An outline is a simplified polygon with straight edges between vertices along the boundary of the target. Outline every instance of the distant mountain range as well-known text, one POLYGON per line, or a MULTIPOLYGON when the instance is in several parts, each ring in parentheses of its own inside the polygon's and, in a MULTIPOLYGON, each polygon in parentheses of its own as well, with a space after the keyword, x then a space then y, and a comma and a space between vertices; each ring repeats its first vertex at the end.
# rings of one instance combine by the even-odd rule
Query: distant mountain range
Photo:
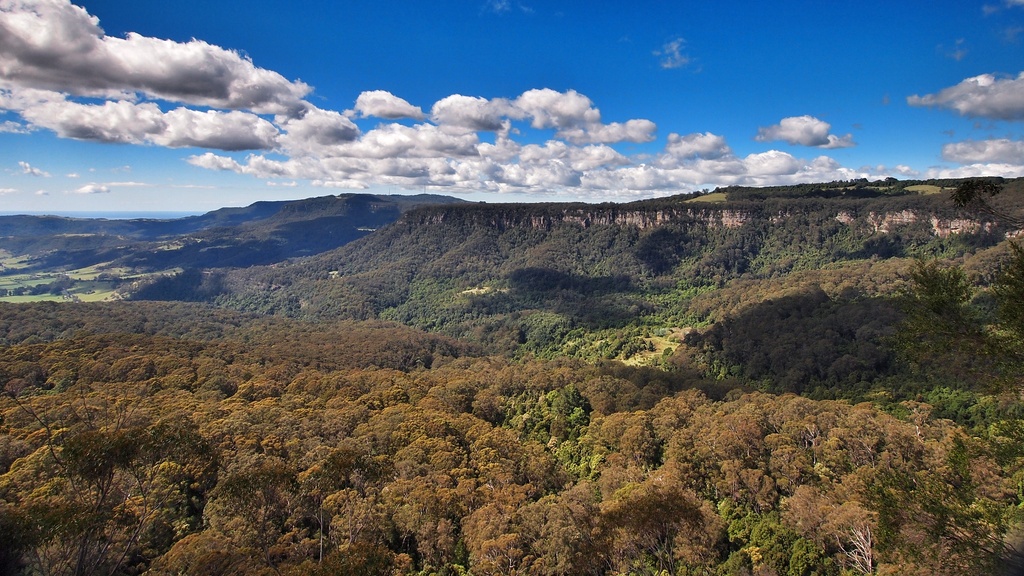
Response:
POLYGON ((26 270, 51 271, 58 268, 76 269, 100 264, 149 271, 178 268, 198 268, 241 267, 270 264, 298 256, 306 256, 339 247, 395 220, 404 212, 423 205, 464 203, 456 198, 426 194, 413 196, 346 194, 295 201, 259 202, 243 208, 224 208, 202 215, 169 220, 149 219, 118 220, 19 215, 0 217, 0 250, 30 257, 26 270))

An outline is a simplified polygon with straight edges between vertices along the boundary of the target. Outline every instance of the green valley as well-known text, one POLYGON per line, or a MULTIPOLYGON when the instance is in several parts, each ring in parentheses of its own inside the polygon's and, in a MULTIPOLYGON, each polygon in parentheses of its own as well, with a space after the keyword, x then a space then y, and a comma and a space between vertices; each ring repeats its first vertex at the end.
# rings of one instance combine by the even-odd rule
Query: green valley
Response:
POLYGON ((621 204, 472 204, 439 197, 342 196, 216 212, 187 222, 95 222, 20 220, 1 228, 0 350, 0 572, 22 574, 726 575, 1013 574, 1024 566, 1024 400, 1024 253, 1018 243, 1024 179, 889 181, 727 189, 621 204))

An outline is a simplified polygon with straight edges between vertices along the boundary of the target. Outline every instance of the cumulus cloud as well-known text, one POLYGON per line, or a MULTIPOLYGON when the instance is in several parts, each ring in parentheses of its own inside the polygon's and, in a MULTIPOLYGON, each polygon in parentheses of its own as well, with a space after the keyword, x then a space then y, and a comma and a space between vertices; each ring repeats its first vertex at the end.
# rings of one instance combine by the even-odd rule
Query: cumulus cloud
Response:
POLYGON ((215 154, 211 152, 207 152, 200 155, 194 155, 187 158, 187 162, 195 166, 211 170, 242 172, 242 165, 232 158, 215 154))
POLYGON ((1024 166, 1024 141, 1018 141, 1005 139, 975 141, 971 140, 943 145, 942 156, 944 160, 963 164, 986 163, 996 163, 1013 164, 1024 166))
POLYGON ((346 146, 337 156, 347 156, 357 158, 411 158, 415 157, 438 158, 476 155, 476 144, 480 141, 475 133, 452 134, 430 124, 421 124, 411 127, 398 124, 388 124, 368 132, 357 141, 346 146))
POLYGON ((279 124, 286 133, 279 137, 279 143, 292 153, 314 153, 356 140, 360 134, 359 128, 347 117, 340 113, 311 107, 295 118, 283 117, 279 119, 279 124))
POLYGON ((227 170, 263 178, 298 178, 310 180, 315 186, 364 188, 372 184, 408 187, 430 186, 461 191, 521 192, 546 195, 572 193, 579 197, 590 195, 613 197, 674 193, 710 186, 744 185, 757 186, 865 178, 883 178, 893 173, 883 168, 852 170, 825 156, 805 160, 775 149, 738 158, 723 137, 709 133, 671 136, 665 150, 642 164, 603 144, 581 146, 557 139, 541 144, 519 145, 500 135, 494 144, 481 143, 466 149, 467 154, 453 154, 433 144, 433 156, 414 139, 453 135, 435 127, 417 135, 414 127, 403 127, 402 133, 380 128, 347 146, 367 148, 359 156, 349 149, 343 156, 273 159, 255 153, 242 161, 211 153, 191 157, 189 161, 195 165, 218 170, 227 170), (385 140, 389 146, 419 150, 418 155, 382 153, 385 140), (381 141, 381 145, 369 146, 370 141, 381 141))
POLYGON ((425 120, 425 115, 419 107, 414 106, 405 100, 383 90, 361 92, 356 101, 355 111, 364 117, 375 117, 387 119, 393 119, 408 118, 418 120, 425 120))
MULTIPOLYGON (((310 86, 259 67, 241 54, 197 40, 183 43, 129 34, 122 38, 107 37, 96 18, 67 0, 0 0, 0 109, 15 113, 17 122, 0 123, 0 132, 51 131, 63 138, 173 148, 200 148, 185 160, 197 168, 243 174, 284 185, 303 180, 316 186, 361 189, 376 185, 447 188, 456 191, 514 191, 548 195, 570 192, 577 197, 675 193, 713 185, 759 185, 883 176, 882 169, 851 170, 824 156, 807 160, 775 149, 737 156, 723 137, 712 133, 670 134, 663 150, 627 157, 616 146, 653 142, 657 124, 644 118, 605 119, 593 100, 574 90, 534 89, 506 97, 454 94, 437 100, 428 112, 383 89, 359 93, 351 110, 325 110, 309 102, 310 86), (370 118, 382 119, 370 129, 370 118)), ((788 118, 759 132, 757 139, 825 148, 853 146, 852 137, 831 135, 829 124, 810 116, 788 118)), ((666 68, 692 65, 681 38, 666 43, 657 53, 666 68)), ((77 189, 76 193, 102 193, 137 182, 90 183, 77 189)), ((950 155, 968 157, 966 152, 953 150, 950 155)))
POLYGON ((0 122, 0 133, 4 133, 25 134, 29 133, 28 128, 23 124, 13 121, 0 122))
POLYGON ((525 92, 515 100, 515 105, 524 115, 532 118, 531 124, 533 128, 541 129, 548 128, 557 128, 561 129, 587 125, 594 125, 600 123, 601 117, 599 110, 593 107, 592 101, 587 97, 573 90, 562 92, 546 89, 535 89, 525 92))
POLYGON ((610 166, 620 166, 629 164, 629 160, 613 149, 604 145, 594 145, 582 147, 571 146, 559 141, 550 141, 542 146, 538 145, 528 145, 523 147, 518 155, 520 164, 533 164, 540 165, 552 162, 560 163, 579 173, 610 166))
POLYGON ((683 136, 673 133, 669 135, 666 150, 668 156, 674 159, 682 159, 699 157, 704 158, 719 158, 732 153, 724 137, 707 132, 683 136))
POLYGON ((104 142, 137 144, 148 143, 174 148, 185 147, 202 147, 226 150, 268 149, 274 147, 278 131, 271 123, 254 114, 238 111, 197 111, 182 107, 164 113, 154 102, 107 101, 102 104, 82 104, 66 99, 55 92, 36 99, 21 99, 19 105, 20 115, 35 126, 52 130, 61 137, 104 142))
POLYGON ((653 54, 659 58, 659 65, 664 69, 672 69, 684 67, 690 64, 691 60, 690 56, 683 52, 686 44, 684 38, 678 37, 667 42, 662 46, 660 50, 655 50, 653 54))
POLYGON ((595 107, 589 98, 573 90, 559 92, 549 89, 534 89, 523 93, 514 102, 514 107, 520 111, 522 116, 531 118, 531 126, 537 129, 556 128, 556 136, 578 144, 628 142, 648 142, 653 140, 656 126, 653 122, 643 119, 630 120, 623 124, 617 123, 603 125, 600 111, 595 107))
POLYGON ((18 164, 21 169, 22 173, 28 175, 38 177, 50 177, 49 173, 38 168, 32 166, 27 162, 23 161, 19 161, 18 164))
POLYGON ((489 99, 460 95, 451 95, 435 103, 431 111, 431 118, 433 122, 447 128, 464 129, 470 131, 488 131, 492 132, 507 131, 509 126, 508 117, 521 117, 521 111, 514 107, 512 103, 506 99, 489 99))
POLYGON ((831 124, 809 115, 783 118, 778 124, 772 126, 759 128, 755 140, 760 142, 777 141, 783 141, 793 145, 798 145, 830 149, 851 147, 855 145, 851 133, 841 137, 830 133, 831 124))
POLYGON ((912 106, 945 108, 955 110, 964 116, 989 118, 999 120, 1024 120, 1024 71, 1015 78, 998 78, 992 74, 984 74, 966 79, 956 85, 941 90, 937 93, 923 96, 913 95, 906 100, 912 106))
POLYGON ((59 0, 20 0, 4 2, 0 9, 0 74, 8 84, 19 87, 50 90, 83 96, 120 97, 131 91, 152 97, 196 105, 239 110, 246 109, 259 113, 285 113, 303 108, 302 98, 312 90, 303 82, 289 81, 278 73, 257 67, 248 59, 237 53, 198 40, 182 43, 128 33, 125 38, 106 37, 97 19, 81 7, 59 0))

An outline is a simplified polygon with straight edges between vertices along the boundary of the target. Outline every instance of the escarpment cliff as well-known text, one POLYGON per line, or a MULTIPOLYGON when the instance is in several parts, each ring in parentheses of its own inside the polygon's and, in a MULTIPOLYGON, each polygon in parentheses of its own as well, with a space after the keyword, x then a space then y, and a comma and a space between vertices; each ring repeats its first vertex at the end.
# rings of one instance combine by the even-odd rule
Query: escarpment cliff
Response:
POLYGON ((1000 228, 997 223, 981 214, 970 215, 958 212, 946 203, 936 202, 941 199, 918 196, 883 201, 873 200, 792 201, 781 207, 779 200, 757 204, 750 202, 697 203, 681 199, 667 206, 668 201, 652 201, 649 206, 639 203, 628 205, 606 204, 593 205, 577 204, 536 204, 432 206, 408 212, 400 219, 400 224, 410 228, 421 226, 481 227, 499 231, 518 229, 549 232, 561 226, 571 226, 583 229, 605 226, 631 227, 641 232, 667 226, 694 226, 735 229, 750 225, 766 225, 777 226, 798 225, 816 219, 832 219, 860 232, 887 234, 923 224, 929 225, 934 236, 944 238, 957 234, 992 233, 999 231, 1007 235, 1014 235, 1017 231, 1000 228))
POLYGON ((728 195, 682 196, 622 204, 543 203, 539 204, 458 204, 422 206, 405 212, 396 221, 336 250, 268 268, 235 271, 225 276, 217 302, 247 310, 276 311, 302 316, 383 317, 424 326, 442 326, 497 314, 514 314, 537 306, 571 310, 584 317, 599 313, 606 319, 644 313, 657 299, 650 295, 674 287, 701 289, 724 286, 734 279, 777 279, 794 272, 832 269, 854 262, 956 256, 995 245, 1016 233, 991 217, 957 209, 944 194, 878 194, 872 198, 862 193, 847 195, 728 199, 728 195), (608 299, 608 306, 591 306, 596 299, 608 299))

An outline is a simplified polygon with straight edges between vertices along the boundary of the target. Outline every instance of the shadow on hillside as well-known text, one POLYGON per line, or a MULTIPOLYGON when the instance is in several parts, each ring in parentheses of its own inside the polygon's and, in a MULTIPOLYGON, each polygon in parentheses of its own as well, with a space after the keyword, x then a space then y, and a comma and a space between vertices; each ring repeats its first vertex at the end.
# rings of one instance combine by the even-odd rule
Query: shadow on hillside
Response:
POLYGON ((613 328, 626 325, 638 315, 644 312, 648 305, 635 295, 635 286, 627 275, 591 277, 544 268, 525 268, 512 272, 508 277, 512 296, 529 307, 550 311, 567 317, 589 329, 613 328))
POLYGON ((775 391, 801 393, 816 385, 847 386, 867 382, 891 373, 895 368, 895 359, 889 341, 895 333, 895 326, 901 316, 892 300, 858 296, 853 294, 831 297, 816 286, 806 291, 766 300, 718 322, 705 332, 692 332, 686 339, 687 347, 708 353, 731 374, 772 384, 775 391))
POLYGON ((632 282, 629 276, 625 275, 592 277, 563 272, 545 268, 526 268, 513 271, 509 276, 511 289, 527 294, 545 294, 558 291, 571 291, 585 296, 589 296, 612 292, 624 292, 632 289, 632 282))

